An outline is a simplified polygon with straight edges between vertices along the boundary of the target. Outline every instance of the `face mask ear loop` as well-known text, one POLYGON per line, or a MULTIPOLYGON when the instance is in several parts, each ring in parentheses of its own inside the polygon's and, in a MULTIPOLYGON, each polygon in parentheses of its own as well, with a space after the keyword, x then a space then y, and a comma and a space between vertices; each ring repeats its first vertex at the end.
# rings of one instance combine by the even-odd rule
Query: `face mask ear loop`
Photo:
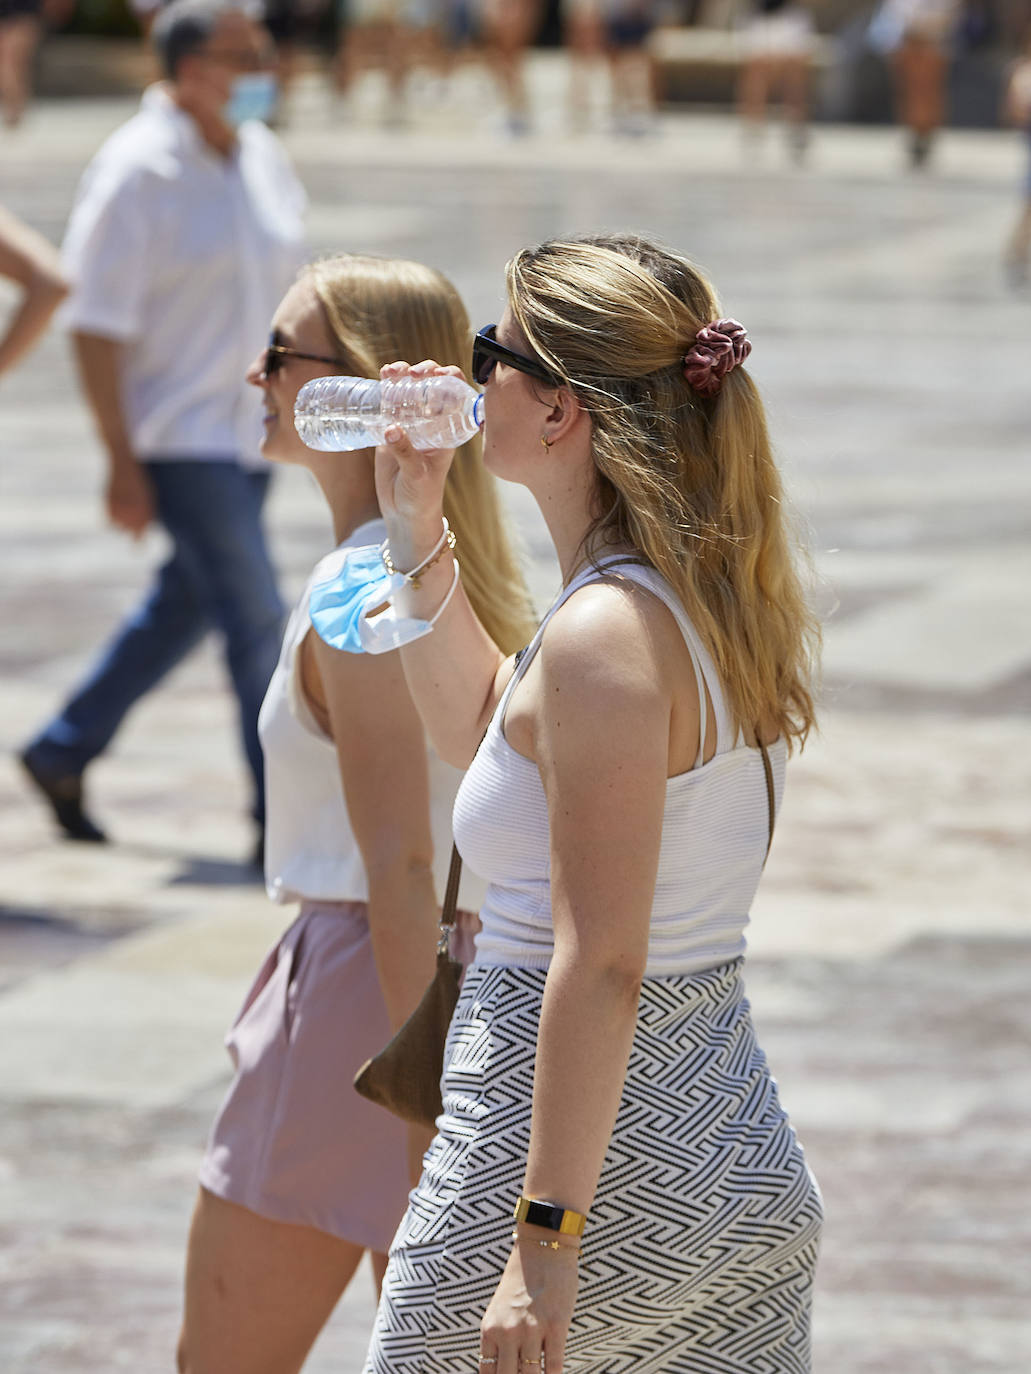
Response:
POLYGON ((429 628, 433 627, 446 609, 459 585, 460 575, 460 569, 457 559, 453 559, 453 577, 449 588, 442 602, 431 618, 426 622, 429 628))

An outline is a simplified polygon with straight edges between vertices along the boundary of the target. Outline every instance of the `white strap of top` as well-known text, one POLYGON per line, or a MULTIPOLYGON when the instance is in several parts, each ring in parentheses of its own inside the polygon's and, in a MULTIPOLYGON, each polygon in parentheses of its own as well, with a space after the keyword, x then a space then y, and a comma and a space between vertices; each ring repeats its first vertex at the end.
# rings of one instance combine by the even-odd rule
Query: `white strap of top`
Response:
POLYGON ((708 685, 702 658, 701 641, 673 590, 659 572, 649 565, 626 556, 619 556, 602 562, 598 567, 591 565, 578 574, 549 607, 532 639, 520 657, 510 680, 505 689, 494 717, 499 729, 503 730, 504 716, 510 695, 528 667, 539 648, 544 631, 550 619, 573 593, 587 583, 616 570, 659 597, 673 614, 683 635, 692 662, 699 702, 699 747, 694 766, 699 767, 703 763, 708 719, 708 696, 713 698, 717 729, 716 752, 720 751, 724 731, 719 707, 722 701, 717 684, 708 685))

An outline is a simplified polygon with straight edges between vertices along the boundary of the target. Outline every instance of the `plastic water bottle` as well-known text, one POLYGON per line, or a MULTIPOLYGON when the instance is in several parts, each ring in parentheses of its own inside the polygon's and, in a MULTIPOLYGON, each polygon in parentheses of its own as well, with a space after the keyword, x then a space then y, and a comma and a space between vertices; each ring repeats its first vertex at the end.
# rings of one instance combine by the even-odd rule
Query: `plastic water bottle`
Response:
POLYGON ((324 451, 349 451, 372 447, 380 443, 387 428, 397 423, 416 449, 455 448, 476 434, 482 423, 483 397, 458 376, 409 376, 396 380, 379 380, 342 376, 313 379, 301 388, 295 401, 294 417, 297 434, 308 447, 324 451))

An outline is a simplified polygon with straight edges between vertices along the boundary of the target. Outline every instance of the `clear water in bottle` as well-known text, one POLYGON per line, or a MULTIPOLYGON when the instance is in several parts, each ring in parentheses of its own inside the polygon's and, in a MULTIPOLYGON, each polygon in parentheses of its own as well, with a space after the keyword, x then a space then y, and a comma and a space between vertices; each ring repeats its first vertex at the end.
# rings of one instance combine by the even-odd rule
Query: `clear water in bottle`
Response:
POLYGON ((416 449, 455 448, 476 434, 482 423, 483 397, 460 378, 451 376, 409 377, 387 381, 340 376, 313 379, 300 389, 295 404, 294 416, 297 433, 307 446, 324 451, 352 451, 379 445, 387 428, 397 423, 416 449))

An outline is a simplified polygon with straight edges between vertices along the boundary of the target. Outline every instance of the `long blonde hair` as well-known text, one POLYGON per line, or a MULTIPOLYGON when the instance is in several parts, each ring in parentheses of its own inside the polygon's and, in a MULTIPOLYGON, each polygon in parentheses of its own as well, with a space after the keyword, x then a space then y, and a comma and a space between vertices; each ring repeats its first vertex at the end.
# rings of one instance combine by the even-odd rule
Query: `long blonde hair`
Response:
POLYGON ((811 684, 820 642, 819 626, 804 596, 759 393, 747 372, 739 366, 727 375, 714 398, 701 397, 685 380, 682 362, 698 331, 721 314, 712 286, 689 261, 637 236, 603 236, 551 242, 519 253, 506 267, 512 314, 533 350, 572 390, 591 417, 598 508, 584 547, 594 559, 607 544, 630 544, 671 583, 713 657, 736 725, 748 729, 775 725, 788 741, 804 741, 815 720, 811 684))
MULTIPOLYGON (((440 272, 414 261, 345 253, 317 261, 304 269, 300 278, 310 284, 322 306, 331 332, 356 375, 376 377, 383 364, 402 359, 414 363, 430 357, 445 365, 467 366, 471 349, 471 329, 466 311, 456 288, 440 272)), ((531 602, 500 505, 494 479, 484 469, 481 458, 482 441, 478 435, 458 449, 445 486, 444 512, 456 536, 463 584, 476 615, 503 652, 510 654, 527 643, 535 623, 531 602)))

